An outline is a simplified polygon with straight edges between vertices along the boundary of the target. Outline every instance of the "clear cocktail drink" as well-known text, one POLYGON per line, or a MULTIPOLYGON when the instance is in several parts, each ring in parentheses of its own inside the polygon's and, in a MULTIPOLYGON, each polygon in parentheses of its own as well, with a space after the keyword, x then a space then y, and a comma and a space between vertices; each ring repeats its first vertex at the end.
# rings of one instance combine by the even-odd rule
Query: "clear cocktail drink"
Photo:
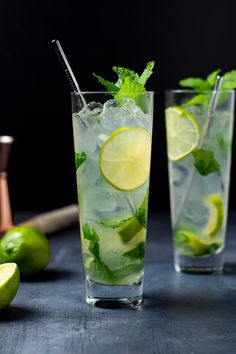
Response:
POLYGON ((234 107, 234 91, 219 91, 218 103, 213 113, 209 115, 209 108, 212 92, 198 92, 199 95, 205 95, 205 104, 194 104, 196 93, 190 90, 167 91, 166 98, 166 120, 168 151, 170 195, 171 199, 171 216, 173 233, 175 260, 175 267, 177 271, 198 272, 221 272, 223 267, 223 251, 225 244, 226 229, 228 209, 228 201, 230 174, 232 137, 233 133, 234 107))
POLYGON ((153 107, 153 93, 147 92, 138 95, 134 98, 124 97, 116 100, 115 94, 101 92, 99 93, 82 93, 86 103, 85 107, 78 94, 72 94, 73 126, 79 209, 83 261, 86 278, 86 299, 88 303, 95 304, 109 302, 116 306, 134 306, 142 303, 142 287, 144 256, 147 222, 147 216, 150 162, 153 107))

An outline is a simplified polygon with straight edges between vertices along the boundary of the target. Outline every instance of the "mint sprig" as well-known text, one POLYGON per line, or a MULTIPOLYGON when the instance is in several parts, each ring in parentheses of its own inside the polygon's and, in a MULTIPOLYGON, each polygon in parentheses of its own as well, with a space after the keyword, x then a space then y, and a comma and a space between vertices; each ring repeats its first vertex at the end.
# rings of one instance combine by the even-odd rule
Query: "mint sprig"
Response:
POLYGON ((139 93, 146 92, 145 86, 147 79, 152 75, 154 64, 154 60, 147 63, 146 67, 140 77, 137 73, 130 69, 122 67, 113 66, 112 70, 118 75, 118 79, 114 82, 109 81, 98 75, 93 74, 98 80, 101 84, 105 86, 106 90, 109 92, 117 93, 115 97, 118 98, 126 97, 130 97, 135 99, 139 93))
MULTIPOLYGON (((215 70, 206 77, 206 79, 200 78, 196 78, 192 77, 180 80, 178 84, 182 87, 191 89, 197 92, 206 91, 212 91, 215 85, 217 75, 222 71, 220 69, 215 70)), ((227 90, 231 90, 236 88, 236 70, 232 70, 224 74, 221 89, 221 91, 227 90)), ((193 105, 209 105, 211 98, 211 94, 206 92, 195 96, 190 100, 184 103, 182 107, 187 107, 193 105)), ((223 96, 221 100, 223 100, 223 96)))

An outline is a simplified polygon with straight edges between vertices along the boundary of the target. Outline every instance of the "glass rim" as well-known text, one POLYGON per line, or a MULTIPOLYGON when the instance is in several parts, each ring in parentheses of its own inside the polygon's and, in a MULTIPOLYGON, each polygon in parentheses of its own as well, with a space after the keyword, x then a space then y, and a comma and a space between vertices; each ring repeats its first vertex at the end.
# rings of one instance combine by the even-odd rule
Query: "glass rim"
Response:
MULTIPOLYGON (((170 92, 177 93, 193 93, 197 95, 197 94, 202 93, 211 93, 215 90, 211 89, 213 90, 198 90, 196 91, 192 89, 166 89, 165 91, 166 93, 170 92)), ((216 90, 216 92, 227 93, 233 93, 236 91, 234 90, 216 90)))
MULTIPOLYGON (((79 92, 71 92, 72 97, 73 95, 77 96, 88 94, 109 94, 114 95, 118 93, 116 92, 100 91, 83 91, 79 92)), ((135 92, 135 94, 140 94, 138 95, 145 94, 153 94, 156 92, 154 91, 147 91, 143 92, 139 92, 141 93, 135 92)), ((127 95, 132 94, 131 92, 123 92, 121 93, 127 95)))

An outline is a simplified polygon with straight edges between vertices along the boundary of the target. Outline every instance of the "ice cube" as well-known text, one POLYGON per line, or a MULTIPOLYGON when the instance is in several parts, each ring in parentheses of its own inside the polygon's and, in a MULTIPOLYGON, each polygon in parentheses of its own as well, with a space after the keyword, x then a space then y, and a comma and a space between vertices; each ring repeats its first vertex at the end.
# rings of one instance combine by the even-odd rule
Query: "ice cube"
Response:
POLYGON ((95 209, 99 212, 108 212, 115 211, 117 207, 116 198, 116 197, 113 192, 112 194, 111 192, 106 190, 107 189, 100 188, 102 189, 97 189, 94 194, 93 204, 95 209))
POLYGON ((98 137, 98 143, 99 147, 101 147, 105 141, 109 138, 109 135, 105 134, 99 134, 98 137))
POLYGON ((98 102, 93 101, 89 103, 78 113, 80 117, 87 119, 88 115, 89 116, 99 115, 102 111, 103 110, 103 106, 102 104, 98 102))
POLYGON ((79 115, 74 113, 73 118, 73 125, 74 143, 75 151, 78 152, 92 153, 96 151, 97 145, 96 136, 93 130, 93 128, 88 125, 85 125, 83 121, 79 115))
POLYGON ((137 105, 133 99, 128 98, 124 98, 121 100, 117 101, 113 99, 109 100, 104 104, 104 108, 102 112, 99 117, 101 126, 107 131, 111 133, 115 130, 121 127, 128 126, 138 126, 143 127, 151 131, 151 121, 150 117, 143 112, 141 108, 137 105))

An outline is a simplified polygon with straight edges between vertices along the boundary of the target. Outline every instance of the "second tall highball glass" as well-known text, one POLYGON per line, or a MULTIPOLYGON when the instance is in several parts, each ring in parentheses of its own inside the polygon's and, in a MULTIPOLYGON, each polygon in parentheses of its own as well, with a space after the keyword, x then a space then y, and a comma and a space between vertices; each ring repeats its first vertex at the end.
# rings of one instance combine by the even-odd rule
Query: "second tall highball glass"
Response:
POLYGON ((215 92, 217 99, 217 106, 212 110, 212 92, 196 92, 189 90, 168 90, 166 94, 166 123, 169 169, 169 177, 171 208, 171 216, 173 235, 175 262, 176 271, 193 272, 221 272, 223 268, 223 258, 225 243, 228 208, 228 200, 230 176, 231 153, 234 113, 234 91, 223 91, 215 92), (196 103, 201 98, 202 104, 196 103))

